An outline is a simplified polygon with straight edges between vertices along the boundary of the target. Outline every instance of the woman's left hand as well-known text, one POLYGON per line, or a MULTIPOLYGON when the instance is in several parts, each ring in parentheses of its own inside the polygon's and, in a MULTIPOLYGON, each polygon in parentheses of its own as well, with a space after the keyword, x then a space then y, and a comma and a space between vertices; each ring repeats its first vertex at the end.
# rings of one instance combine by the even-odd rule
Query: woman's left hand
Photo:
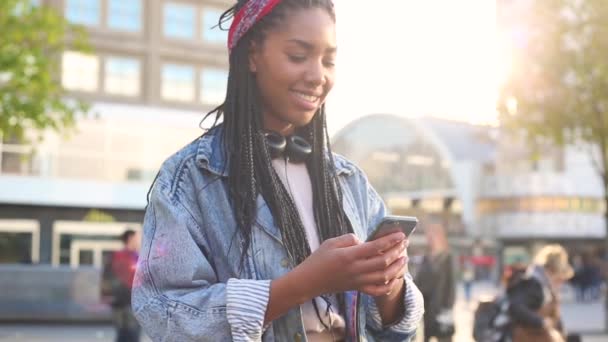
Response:
POLYGON ((385 251, 384 251, 379 255, 369 259, 369 263, 382 263, 387 259, 386 256, 392 254, 397 254, 398 256, 390 259, 397 260, 392 264, 387 266, 387 270, 392 268, 395 270, 391 272, 392 276, 390 279, 385 279, 384 282, 380 283, 375 286, 370 287, 370 291, 377 300, 391 300, 401 295, 404 287, 404 277, 408 270, 408 257, 407 248, 409 245, 409 240, 406 238, 403 242, 396 245, 385 251), (383 292, 374 291, 373 287, 378 288, 383 288, 383 292), (404 263, 400 263, 400 259, 404 261, 404 263))
POLYGON ((405 263, 401 264, 392 279, 388 280, 388 286, 384 285, 385 292, 374 296, 375 301, 384 324, 392 324, 401 318, 405 309, 404 304, 405 282, 404 277, 408 270, 408 263, 407 248, 409 244, 407 238, 397 246, 399 254, 398 260, 405 260, 405 263))

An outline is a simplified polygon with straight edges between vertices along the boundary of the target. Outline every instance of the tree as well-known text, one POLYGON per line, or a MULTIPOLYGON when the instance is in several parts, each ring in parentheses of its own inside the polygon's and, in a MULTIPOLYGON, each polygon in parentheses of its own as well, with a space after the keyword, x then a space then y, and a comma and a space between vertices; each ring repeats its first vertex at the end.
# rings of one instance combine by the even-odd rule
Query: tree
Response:
POLYGON ((62 52, 69 48, 78 51, 87 51, 86 34, 82 28, 70 24, 52 7, 32 5, 31 0, 1 0, 0 5, 0 140, 22 141, 26 140, 26 132, 40 133, 47 129, 62 131, 73 126, 78 115, 87 111, 88 107, 83 101, 67 99, 65 90, 62 88, 58 73, 60 66, 62 52))
MULTIPOLYGON (((605 208, 608 208, 608 0, 563 0, 529 1, 505 0, 499 2, 498 14, 501 27, 505 29, 513 59, 512 67, 501 92, 499 103, 502 124, 525 132, 530 140, 537 145, 549 142, 555 144, 580 144, 592 146, 591 155, 597 171, 603 182, 605 208)), ((608 252, 608 211, 605 211, 606 227, 605 247, 608 252)))

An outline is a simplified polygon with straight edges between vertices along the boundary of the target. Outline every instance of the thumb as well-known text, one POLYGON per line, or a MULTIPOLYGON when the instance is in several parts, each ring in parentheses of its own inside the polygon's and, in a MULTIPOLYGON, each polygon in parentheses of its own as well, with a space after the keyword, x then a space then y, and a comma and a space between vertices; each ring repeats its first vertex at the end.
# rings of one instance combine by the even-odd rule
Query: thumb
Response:
POLYGON ((338 248, 344 248, 359 245, 361 242, 357 237, 356 235, 351 233, 352 234, 347 234, 330 239, 329 241, 333 247, 338 248))

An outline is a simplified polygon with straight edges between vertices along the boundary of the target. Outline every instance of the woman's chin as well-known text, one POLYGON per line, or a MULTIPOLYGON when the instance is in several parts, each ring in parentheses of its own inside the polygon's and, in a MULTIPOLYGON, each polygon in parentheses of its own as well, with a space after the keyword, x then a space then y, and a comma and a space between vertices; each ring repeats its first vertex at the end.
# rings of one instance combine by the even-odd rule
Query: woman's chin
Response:
POLYGON ((317 112, 318 111, 313 111, 315 112, 308 112, 299 114, 299 115, 292 120, 292 124, 297 127, 302 127, 306 126, 311 123, 315 116, 317 112))

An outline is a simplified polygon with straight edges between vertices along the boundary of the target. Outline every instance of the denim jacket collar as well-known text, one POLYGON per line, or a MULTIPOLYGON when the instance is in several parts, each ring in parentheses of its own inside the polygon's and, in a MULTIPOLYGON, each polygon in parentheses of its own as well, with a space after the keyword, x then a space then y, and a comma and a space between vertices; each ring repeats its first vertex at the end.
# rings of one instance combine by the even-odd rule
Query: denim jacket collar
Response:
MULTIPOLYGON (((223 132, 223 126, 219 125, 205 133, 202 137, 199 138, 196 158, 196 162, 198 166, 220 177, 228 177, 228 171, 227 162, 224 155, 224 147, 222 142, 223 132)), ((281 234, 278 227, 274 223, 273 217, 267 204, 260 194, 257 199, 258 214, 256 219, 258 225, 275 239, 279 244, 283 244, 281 234)), ((348 164, 346 160, 341 157, 337 156, 334 159, 338 175, 350 175, 355 172, 353 166, 348 164)), ((345 203, 345 209, 347 212, 347 216, 352 217, 351 213, 354 209, 345 203)))
POLYGON ((210 129, 199 138, 196 159, 197 165, 219 176, 226 177, 228 176, 228 170, 224 152, 224 146, 222 142, 223 132, 222 126, 218 126, 210 129))
MULTIPOLYGON (((224 150, 224 146, 222 141, 223 135, 223 126, 219 125, 211 129, 199 138, 196 160, 198 165, 203 168, 216 175, 224 177, 228 177, 228 162, 225 157, 224 150)), ((343 158, 334 158, 336 169, 338 175, 349 175, 354 172, 353 168, 343 158)))

